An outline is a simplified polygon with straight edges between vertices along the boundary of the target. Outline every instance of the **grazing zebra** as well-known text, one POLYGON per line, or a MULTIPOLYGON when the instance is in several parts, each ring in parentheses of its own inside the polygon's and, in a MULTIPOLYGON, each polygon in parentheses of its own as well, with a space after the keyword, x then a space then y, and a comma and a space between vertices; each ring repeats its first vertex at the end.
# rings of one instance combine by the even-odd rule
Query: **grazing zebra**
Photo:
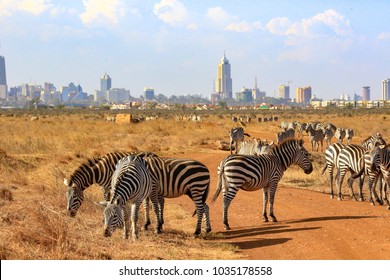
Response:
POLYGON ((148 169, 148 165, 143 158, 131 155, 120 159, 116 166, 116 169, 112 177, 111 186, 111 200, 102 202, 101 205, 105 207, 104 212, 104 236, 109 238, 117 228, 124 228, 124 238, 128 240, 129 232, 129 225, 130 213, 131 215, 131 220, 132 236, 133 240, 138 239, 138 229, 137 225, 139 208, 143 200, 150 196, 152 189, 152 179, 148 169), (131 204, 131 212, 130 210, 127 204, 131 204))
POLYGON ((294 139, 295 137, 295 130, 292 128, 287 129, 287 130, 276 133, 276 140, 277 144, 281 143, 287 140, 294 139))
MULTIPOLYGON (((145 157, 145 161, 148 163, 153 181, 157 186, 158 194, 158 204, 159 202, 158 212, 159 217, 157 220, 161 222, 161 226, 164 222, 163 214, 164 212, 164 198, 176 198, 187 194, 194 202, 196 209, 194 216, 196 213, 198 218, 194 235, 199 235, 201 232, 202 217, 204 217, 205 225, 205 232, 207 233, 211 231, 209 212, 209 206, 205 203, 209 193, 210 177, 209 170, 203 163, 190 159, 171 158, 149 157, 145 157)), ((145 224, 149 225, 151 220, 147 216, 145 224)), ((161 227, 157 229, 161 232, 161 227)))
POLYGON ((71 217, 75 217, 84 199, 84 190, 94 184, 100 185, 102 188, 104 196, 104 200, 109 201, 111 193, 104 191, 110 187, 112 175, 114 173, 117 162, 122 158, 129 155, 137 155, 141 157, 146 156, 156 156, 155 154, 147 152, 138 153, 130 152, 113 152, 105 155, 99 158, 88 159, 86 162, 81 164, 71 175, 69 179, 64 179, 64 183, 67 188, 66 196, 67 200, 67 209, 71 217))
POLYGON ((337 140, 339 143, 343 143, 343 139, 345 138, 346 133, 344 129, 342 128, 337 128, 334 134, 334 136, 337 140))
POLYGON ((318 152, 319 144, 321 147, 321 153, 323 150, 323 146, 324 134, 322 130, 320 129, 314 129, 312 125, 308 125, 306 129, 306 131, 308 134, 312 149, 313 152, 314 150, 318 152))
POLYGON ((274 144, 272 140, 269 144, 267 140, 261 140, 254 138, 254 139, 242 141, 238 154, 253 155, 268 154, 271 150, 271 148, 274 144))
MULTIPOLYGON (((206 199, 208 193, 209 183, 209 171, 203 164, 193 160, 159 158, 157 155, 150 153, 141 153, 137 156, 144 156, 149 165, 154 184, 158 184, 158 207, 153 208, 158 218, 157 221, 156 232, 159 233, 164 222, 163 217, 164 197, 177 197, 186 194, 194 201, 197 209, 197 213, 202 210, 202 203, 198 201, 206 199)), ((65 179, 65 183, 68 188, 67 193, 67 208, 71 216, 75 216, 83 201, 84 197, 83 191, 91 185, 95 183, 102 186, 105 201, 109 201, 111 192, 110 189, 111 179, 118 161, 122 158, 133 153, 117 152, 108 154, 98 159, 90 160, 86 163, 82 164, 71 176, 69 180, 65 179)), ((145 200, 144 206, 145 210, 145 219, 144 230, 150 225, 149 208, 149 200, 145 200)), ((208 206, 204 203, 204 210, 206 218, 206 231, 210 231, 208 212, 208 206)))
POLYGON ((230 154, 232 154, 232 146, 234 142, 235 144, 235 152, 237 155, 238 151, 238 141, 244 141, 244 136, 246 136, 250 137, 251 136, 243 131, 245 130, 241 127, 234 127, 236 128, 232 128, 229 132, 230 142, 230 154))
POLYGON ((333 138, 334 134, 332 129, 327 127, 324 127, 322 131, 323 131, 325 143, 326 143, 326 147, 329 147, 331 144, 331 139, 333 138))
POLYGON ((353 129, 346 129, 345 132, 345 138, 347 139, 347 143, 350 144, 354 135, 354 133, 353 129))
POLYGON ((338 171, 337 159, 340 152, 345 146, 344 144, 340 143, 337 142, 327 147, 325 151, 325 165, 323 169, 322 170, 321 174, 325 174, 324 173, 326 169, 328 171, 328 175, 330 187, 330 196, 333 200, 334 196, 333 187, 333 175, 334 167, 336 167, 338 171))
POLYGON ((289 140, 275 146, 269 155, 252 156, 246 155, 231 155, 222 160, 218 167, 218 183, 216 192, 212 198, 212 202, 216 201, 221 191, 223 192, 223 222, 226 230, 230 229, 228 221, 228 209, 231 202, 240 188, 246 191, 255 191, 263 188, 263 212, 264 222, 268 221, 267 213, 268 191, 270 199, 270 216, 273 222, 277 221, 273 211, 273 207, 275 195, 278 183, 289 166, 295 164, 302 168, 306 174, 310 174, 313 169, 312 164, 308 158, 309 154, 303 146, 303 139, 298 140, 289 140))
MULTIPOLYGON (((341 187, 344 177, 347 171, 351 171, 352 173, 351 177, 347 180, 350 193, 351 197, 356 201, 352 186, 354 179, 358 177, 356 174, 362 174, 359 178, 359 192, 360 200, 363 201, 364 200, 362 192, 364 174, 360 172, 364 167, 364 154, 369 151, 378 144, 380 145, 385 142, 380 134, 376 134, 375 136, 370 136, 363 141, 361 145, 352 144, 346 145, 344 147, 340 152, 337 159, 338 173, 337 188, 338 186, 338 199, 342 201, 341 187)), ((370 193, 371 196, 371 190, 370 193)))

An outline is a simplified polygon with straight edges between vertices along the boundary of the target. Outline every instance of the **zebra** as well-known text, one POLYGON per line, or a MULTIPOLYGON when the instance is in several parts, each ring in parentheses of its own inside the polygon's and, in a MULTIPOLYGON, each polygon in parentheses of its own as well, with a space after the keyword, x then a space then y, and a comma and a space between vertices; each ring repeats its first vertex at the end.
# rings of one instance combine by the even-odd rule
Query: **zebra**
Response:
MULTIPOLYGON (((351 197, 356 201, 352 186, 354 179, 358 177, 357 174, 362 174, 359 177, 359 193, 360 201, 364 200, 362 192, 364 174, 360 172, 364 167, 364 154, 372 149, 375 145, 380 144, 385 142, 379 133, 374 136, 370 136, 363 141, 361 145, 351 144, 345 145, 343 149, 340 152, 337 159, 338 173, 337 188, 338 186, 338 199, 342 201, 341 187, 344 177, 347 171, 350 170, 352 173, 351 177, 347 180, 350 193, 351 197)), ((370 191, 370 197, 371 195, 371 189, 370 191)))
POLYGON ((334 134, 334 136, 337 140, 339 143, 343 143, 343 139, 345 138, 345 133, 346 135, 345 129, 338 127, 340 128, 337 128, 334 134))
POLYGON ((323 169, 322 170, 321 174, 325 174, 324 173, 326 169, 328 171, 328 175, 330 187, 330 198, 334 199, 333 184, 333 174, 334 168, 335 166, 338 171, 337 159, 340 152, 345 146, 344 144, 336 142, 337 143, 332 144, 326 148, 325 153, 325 165, 323 169))
MULTIPOLYGON (((148 165, 144 159, 144 158, 131 155, 119 160, 116 166, 116 169, 112 177, 111 184, 111 200, 102 202, 101 205, 105 207, 104 212, 104 237, 110 237, 117 228, 124 228, 124 238, 128 240, 129 232, 129 220, 131 214, 131 220, 132 236, 133 240, 138 239, 138 229, 137 225, 138 219, 138 214, 141 203, 152 193, 152 178, 148 169, 148 165), (131 204, 131 212, 129 206, 127 204, 131 204)), ((156 196, 156 190, 154 190, 155 194, 156 196)))
POLYGON ((242 141, 244 140, 244 136, 246 136, 250 137, 251 136, 243 131, 245 130, 241 127, 234 127, 229 131, 230 143, 230 154, 232 154, 232 146, 234 142, 235 144, 235 152, 237 155, 238 151, 238 141, 242 141))
POLYGON ((110 192, 104 191, 108 189, 111 183, 112 174, 114 173, 117 162, 123 157, 131 155, 137 155, 141 157, 146 156, 158 156, 149 152, 134 153, 136 152, 113 152, 98 158, 92 158, 83 163, 70 175, 69 179, 65 178, 64 183, 67 188, 66 194, 67 202, 67 211, 71 217, 75 217, 84 199, 84 190, 95 183, 101 186, 103 191, 105 201, 110 201, 110 192))
POLYGON ((314 129, 312 125, 308 125, 306 129, 307 134, 308 132, 310 143, 311 143, 312 151, 314 151, 314 148, 318 153, 319 144, 321 147, 321 153, 323 150, 323 146, 324 134, 322 130, 320 129, 314 129))
POLYGON ((273 222, 278 222, 274 215, 273 208, 275 195, 278 183, 289 166, 293 164, 297 164, 303 169, 306 174, 310 174, 313 170, 313 166, 309 159, 309 154, 303 146, 303 139, 298 140, 288 140, 274 147, 269 155, 252 156, 248 155, 230 155, 221 161, 218 167, 218 183, 216 191, 211 202, 215 202, 222 189, 223 195, 223 223, 226 230, 230 229, 228 221, 228 209, 231 202, 240 188, 246 191, 255 191, 261 189, 263 190, 263 217, 265 222, 268 222, 267 212, 268 192, 270 193, 270 216, 273 222))
POLYGON ((350 144, 354 135, 354 133, 353 129, 346 129, 345 132, 345 138, 347 139, 347 143, 350 144))
MULTIPOLYGON (((145 157, 145 161, 149 164, 151 174, 153 181, 157 186, 158 194, 158 206, 159 216, 157 220, 161 222, 161 227, 164 223, 163 215, 164 211, 164 198, 176 198, 185 194, 191 198, 195 205, 196 209, 193 215, 197 215, 198 218, 194 235, 196 236, 201 233, 202 217, 204 217, 205 225, 205 232, 207 233, 211 231, 209 208, 206 202, 209 193, 210 175, 208 168, 202 163, 193 159, 167 158, 151 157, 145 157)), ((150 225, 150 218, 146 217, 146 225, 150 225)), ((160 227, 157 231, 161 231, 160 227)))
POLYGON ((371 152, 370 157, 371 162, 370 169, 373 172, 380 172, 386 184, 385 191, 384 189, 385 198, 385 202, 388 206, 389 211, 390 209, 390 205, 389 201, 387 197, 387 188, 390 187, 390 145, 386 144, 388 145, 383 145, 375 147, 371 152))
POLYGON ((331 139, 333 138, 334 134, 334 133, 332 129, 328 127, 324 127, 322 131, 324 135, 324 139, 326 144, 326 147, 329 147, 331 144, 331 139))
MULTIPOLYGON (((154 208, 157 218, 157 224, 155 232, 160 233, 164 222, 163 217, 164 197, 177 197, 186 194, 194 201, 197 208, 197 213, 202 210, 202 205, 199 201, 206 200, 209 189, 209 171, 202 163, 192 160, 161 158, 161 162, 156 159, 160 159, 157 155, 148 152, 137 154, 139 156, 144 156, 149 165, 154 184, 158 185, 159 189, 158 196, 158 206, 154 208)), ((95 183, 101 186, 103 190, 104 199, 109 202, 111 193, 110 188, 111 179, 118 161, 124 157, 135 153, 118 152, 114 153, 110 153, 98 159, 89 160, 74 171, 69 180, 65 179, 64 182, 67 187, 67 208, 71 217, 75 216, 83 201, 84 197, 84 190, 95 183)), ((145 222, 142 228, 146 230, 150 224, 149 211, 149 200, 144 200, 145 218, 145 222)), ((206 218, 206 232, 212 231, 209 222, 208 206, 204 203, 204 211, 206 218)))
POLYGON ((270 143, 266 140, 261 140, 254 138, 254 139, 242 141, 238 154, 255 155, 266 154, 270 152, 271 148, 274 144, 272 140, 270 143))
POLYGON ((287 129, 287 130, 276 133, 276 140, 277 144, 281 143, 282 142, 290 139, 294 139, 295 137, 295 130, 292 128, 287 129))
POLYGON ((303 137, 303 132, 306 131, 307 125, 307 123, 298 122, 296 128, 298 132, 298 137, 301 138, 303 137))

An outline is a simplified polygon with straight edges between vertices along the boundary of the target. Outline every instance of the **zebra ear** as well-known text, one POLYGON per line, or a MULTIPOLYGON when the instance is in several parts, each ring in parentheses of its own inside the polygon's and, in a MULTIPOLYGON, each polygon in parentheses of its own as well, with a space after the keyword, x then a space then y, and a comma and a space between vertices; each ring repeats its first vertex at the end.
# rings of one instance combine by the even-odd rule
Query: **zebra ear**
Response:
POLYGON ((299 139, 298 142, 299 146, 302 147, 304 142, 303 139, 299 139))
POLYGON ((69 182, 67 178, 64 178, 64 179, 63 183, 67 186, 69 186, 69 182))

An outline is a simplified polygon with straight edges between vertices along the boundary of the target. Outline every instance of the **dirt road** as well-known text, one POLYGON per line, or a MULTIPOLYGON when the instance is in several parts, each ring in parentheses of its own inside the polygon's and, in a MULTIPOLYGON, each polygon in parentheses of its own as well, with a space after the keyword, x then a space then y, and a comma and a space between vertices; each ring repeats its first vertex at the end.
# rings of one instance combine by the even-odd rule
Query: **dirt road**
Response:
MULTIPOLYGON (((247 259, 292 260, 390 260, 390 211, 384 206, 371 206, 368 201, 356 202, 347 197, 342 202, 335 199, 330 199, 329 195, 308 190, 286 187, 280 185, 277 191, 275 203, 275 214, 278 219, 277 223, 264 223, 261 216, 262 208, 262 191, 251 192, 239 191, 229 209, 229 222, 232 230, 224 231, 222 221, 222 196, 213 204, 209 204, 213 232, 220 232, 224 236, 223 241, 234 244, 240 249, 240 253, 247 259)), ((212 175, 210 197, 214 194, 217 181, 217 166, 214 162, 218 162, 227 154, 221 153, 213 153, 205 155, 195 154, 189 157, 199 160, 208 166, 212 175)), ((186 197, 181 203, 189 211, 193 211, 193 206, 186 197)))

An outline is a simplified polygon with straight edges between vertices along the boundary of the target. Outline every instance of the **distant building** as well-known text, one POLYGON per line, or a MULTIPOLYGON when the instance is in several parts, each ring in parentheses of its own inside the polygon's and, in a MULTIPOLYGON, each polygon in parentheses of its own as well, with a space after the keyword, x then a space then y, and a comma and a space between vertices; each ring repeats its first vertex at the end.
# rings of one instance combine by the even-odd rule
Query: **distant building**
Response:
POLYGON ((244 102, 252 102, 253 100, 252 94, 252 90, 247 88, 243 87, 240 92, 236 93, 236 97, 237 101, 244 102))
POLYGON ((286 99, 290 99, 290 86, 288 85, 280 85, 278 88, 278 98, 286 99))
POLYGON ((0 56, 0 99, 7 99, 7 93, 8 91, 6 77, 5 59, 3 56, 0 56))
POLYGON ((100 90, 103 91, 107 91, 111 89, 111 80, 110 76, 106 73, 101 77, 100 82, 100 86, 101 84, 100 90))
POLYGON ((369 101, 370 99, 370 87, 368 86, 366 86, 362 88, 362 101, 369 101))
POLYGON ((382 81, 382 99, 383 101, 390 100, 390 79, 387 79, 382 81))
POLYGON ((155 99, 155 95, 154 90, 153 88, 149 88, 145 87, 144 90, 144 96, 145 100, 153 100, 155 99))
POLYGON ((107 91, 107 101, 111 103, 120 103, 129 102, 130 100, 130 90, 127 90, 123 88, 113 88, 107 91))
POLYGON ((253 101, 259 101, 263 98, 264 98, 266 94, 265 93, 265 92, 260 91, 258 87, 257 80, 257 78, 255 78, 255 87, 252 91, 252 97, 253 101))
POLYGON ((225 53, 223 57, 221 60, 219 65, 218 66, 218 70, 216 82, 215 87, 215 93, 218 97, 215 99, 231 99, 232 97, 232 85, 231 70, 231 66, 228 59, 226 58, 225 53))

